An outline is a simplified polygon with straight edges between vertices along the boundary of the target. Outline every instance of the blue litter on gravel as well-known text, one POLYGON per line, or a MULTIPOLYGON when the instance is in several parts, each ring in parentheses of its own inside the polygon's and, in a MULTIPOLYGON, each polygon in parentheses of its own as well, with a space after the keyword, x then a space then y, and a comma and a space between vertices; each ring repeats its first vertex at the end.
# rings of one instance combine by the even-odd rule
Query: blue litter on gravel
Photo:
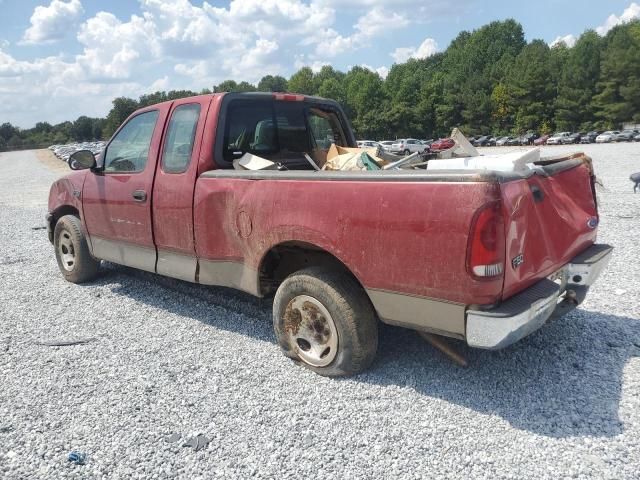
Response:
POLYGON ((69 453, 68 457, 68 461, 78 465, 84 465, 86 462, 87 455, 84 453, 76 451, 73 451, 69 453))

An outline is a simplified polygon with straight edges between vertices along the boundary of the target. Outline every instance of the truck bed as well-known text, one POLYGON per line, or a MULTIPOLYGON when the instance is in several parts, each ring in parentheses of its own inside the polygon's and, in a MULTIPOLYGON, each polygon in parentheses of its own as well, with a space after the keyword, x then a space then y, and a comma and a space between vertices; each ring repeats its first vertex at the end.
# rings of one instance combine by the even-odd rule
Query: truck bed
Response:
POLYGON ((195 234, 198 257, 202 259, 199 280, 210 278, 214 284, 221 262, 237 266, 239 279, 236 286, 260 295, 259 277, 263 262, 271 248, 290 243, 306 244, 330 253, 349 269, 368 292, 381 317, 393 323, 417 322, 434 330, 464 335, 464 310, 471 305, 495 305, 557 269, 565 259, 593 242, 596 236, 587 231, 579 235, 573 231, 570 246, 563 242, 568 233, 560 227, 582 224, 586 230, 586 219, 582 222, 582 211, 592 216, 596 208, 591 196, 590 171, 581 160, 574 159, 540 167, 537 172, 453 171, 428 172, 423 170, 362 172, 262 171, 215 170, 204 173, 197 179, 195 194, 195 234), (478 279, 468 274, 466 265, 470 226, 478 209, 495 200, 503 201, 506 230, 506 264, 512 259, 508 256, 522 248, 525 258, 532 260, 517 275, 510 272, 493 278, 478 279), (525 200, 531 195, 530 184, 545 190, 546 202, 540 212, 525 200), (574 199, 563 208, 555 204, 567 201, 563 195, 565 184, 574 199), (541 253, 540 242, 552 250, 554 256, 541 253), (579 215, 573 224, 571 215, 579 215), (571 211, 577 205, 583 210, 571 211))

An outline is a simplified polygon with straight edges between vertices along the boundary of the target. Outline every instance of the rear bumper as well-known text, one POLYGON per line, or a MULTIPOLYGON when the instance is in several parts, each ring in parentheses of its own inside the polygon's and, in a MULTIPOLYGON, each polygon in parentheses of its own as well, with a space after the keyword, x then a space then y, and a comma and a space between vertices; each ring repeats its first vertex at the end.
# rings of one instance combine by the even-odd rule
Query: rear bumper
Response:
POLYGON ((602 244, 592 246, 576 257, 559 271, 554 280, 544 279, 520 293, 510 298, 499 306, 491 309, 469 309, 466 313, 466 340, 471 347, 496 350, 509 346, 537 330, 552 317, 559 317, 570 311, 583 301, 589 288, 596 280, 610 260, 613 247, 602 244))

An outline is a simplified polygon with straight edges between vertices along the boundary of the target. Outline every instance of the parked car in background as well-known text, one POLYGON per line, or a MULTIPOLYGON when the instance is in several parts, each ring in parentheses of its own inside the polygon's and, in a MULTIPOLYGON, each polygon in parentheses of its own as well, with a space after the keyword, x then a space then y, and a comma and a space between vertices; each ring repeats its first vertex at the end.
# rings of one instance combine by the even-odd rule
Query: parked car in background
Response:
POLYGON ((634 141, 639 142, 640 142, 640 134, 639 134, 634 137, 634 141))
POLYGON ((394 141, 387 140, 389 141, 380 141, 378 142, 384 150, 389 151, 391 151, 390 150, 394 142, 394 141))
POLYGON ((488 145, 486 146, 496 146, 497 137, 491 136, 488 140, 488 145))
POLYGON ((568 136, 561 139, 560 143, 564 145, 581 143, 580 142, 580 141, 585 132, 579 132, 577 133, 573 133, 568 136))
POLYGON ((500 137, 500 138, 496 140, 496 146, 503 146, 507 145, 507 142, 513 137, 507 136, 503 136, 505 137, 500 137))
POLYGON ((431 151, 434 152, 438 152, 452 148, 456 145, 453 139, 449 138, 444 138, 436 141, 431 145, 431 151))
POLYGON ((534 140, 533 144, 536 146, 541 146, 546 145, 547 141, 550 137, 549 135, 543 135, 535 140, 534 140))
POLYGON ((417 139, 400 139, 394 142, 389 150, 392 154, 393 153, 408 155, 414 153, 422 153, 428 151, 428 148, 417 139))
POLYGON ((430 139, 426 140, 420 140, 423 144, 429 146, 429 148, 434 141, 434 139, 430 139))
POLYGON ((506 141, 505 146, 518 146, 522 144, 522 138, 520 137, 510 137, 510 139, 506 141))
POLYGON ((628 142, 633 141, 634 137, 639 134, 640 134, 640 132, 637 130, 626 129, 616 135, 613 139, 613 141, 618 142, 628 142))
POLYGON ((621 132, 616 130, 617 131, 606 131, 596 137, 596 143, 609 143, 615 140, 613 139, 621 132))
POLYGON ((592 131, 582 135, 580 142, 582 144, 588 144, 593 143, 597 140, 596 139, 599 134, 600 133, 596 131, 592 131))
POLYGON ((549 145, 558 145, 562 144, 563 139, 568 136, 571 135, 571 132, 559 132, 548 138, 546 144, 549 145))
POLYGON ((60 159, 68 163, 69 156, 77 151, 84 150, 90 150, 95 155, 99 155, 105 147, 106 142, 102 141, 95 141, 91 142, 74 143, 65 145, 53 145, 48 148, 60 159))
POLYGON ((370 140, 358 140, 357 143, 358 147, 363 148, 376 148, 381 145, 378 142, 370 140))
MULTIPOLYGON (((483 136, 481 136, 475 139, 472 143, 473 145, 477 147, 481 147, 490 146, 490 143, 491 137, 487 135, 483 136)), ((495 144, 495 139, 494 141, 494 146, 495 144)))

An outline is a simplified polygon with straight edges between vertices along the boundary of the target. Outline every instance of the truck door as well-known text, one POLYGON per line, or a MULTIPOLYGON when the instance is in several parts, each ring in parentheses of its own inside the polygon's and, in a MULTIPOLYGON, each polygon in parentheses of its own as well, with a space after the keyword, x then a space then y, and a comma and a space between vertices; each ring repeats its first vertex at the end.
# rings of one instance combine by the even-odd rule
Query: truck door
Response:
POLYGON ((93 255, 101 259, 153 272, 156 264, 156 251, 153 240, 151 209, 151 198, 154 174, 164 126, 170 104, 156 106, 130 117, 115 134, 107 146, 102 157, 103 167, 100 171, 88 173, 83 188, 83 218, 91 244, 93 255))
POLYGON ((205 120, 212 97, 205 97, 200 99, 193 98, 178 100, 173 103, 164 139, 156 174, 153 192, 153 227, 156 247, 158 252, 157 273, 189 281, 195 282, 197 260, 194 246, 193 205, 194 191, 205 120))

